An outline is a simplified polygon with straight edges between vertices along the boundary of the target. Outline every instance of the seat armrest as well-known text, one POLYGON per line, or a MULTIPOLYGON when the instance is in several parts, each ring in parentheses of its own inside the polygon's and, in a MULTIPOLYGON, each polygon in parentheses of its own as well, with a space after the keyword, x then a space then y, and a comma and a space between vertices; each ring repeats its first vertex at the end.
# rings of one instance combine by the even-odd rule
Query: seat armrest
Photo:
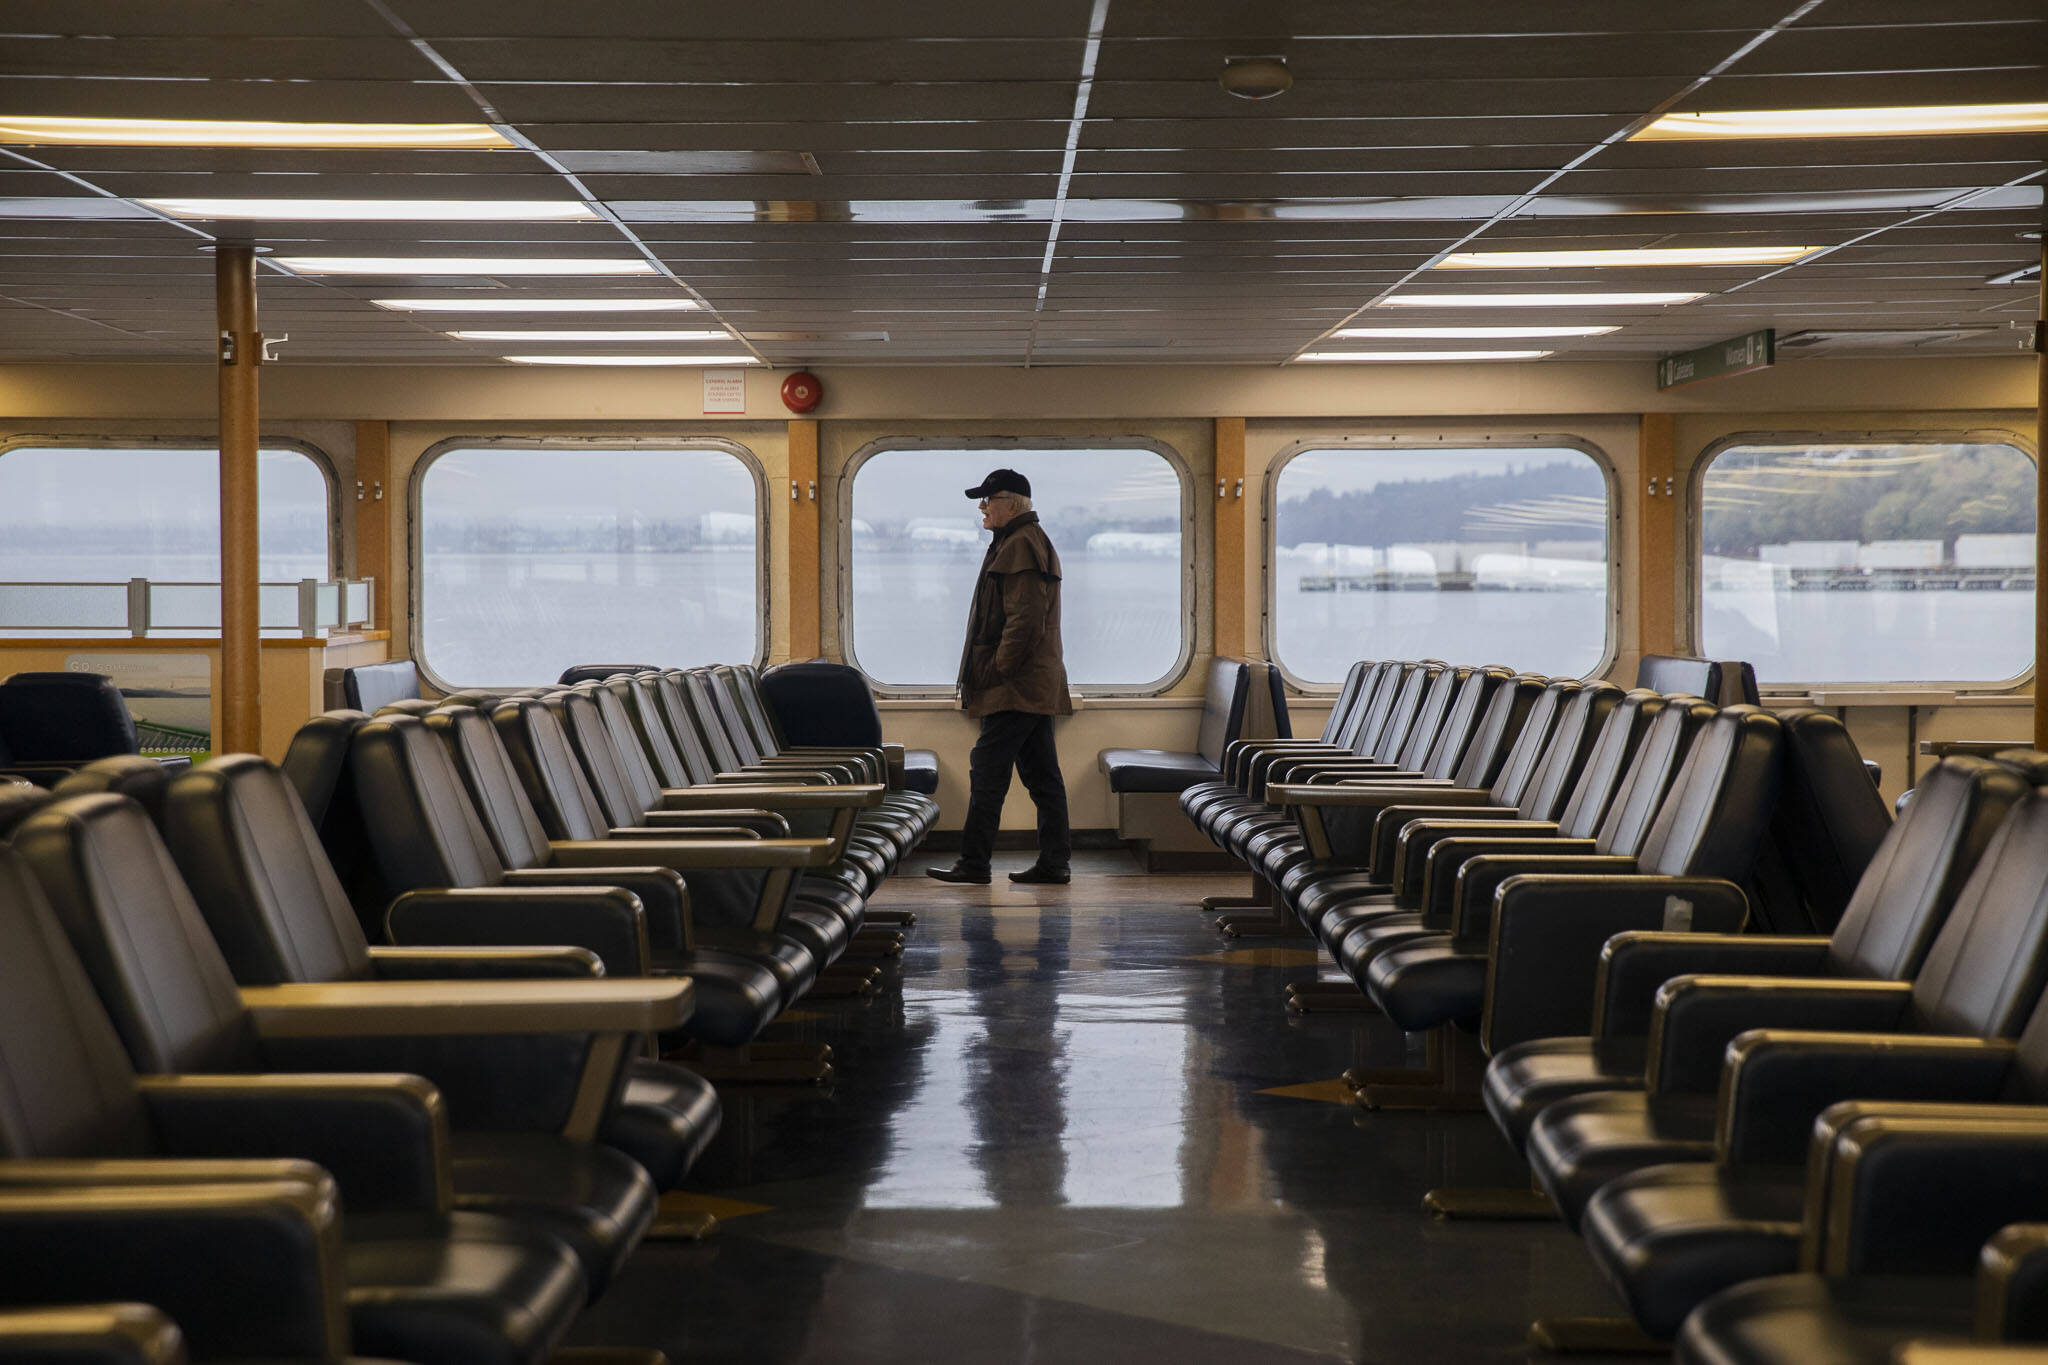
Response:
POLYGON ((136 1303, 74 1304, 0 1311, 0 1365, 50 1365, 54 1362, 82 1365, 182 1365, 186 1359, 182 1334, 169 1318, 151 1305, 136 1303))
POLYGON ((1808 937, 1632 931, 1614 935, 1603 948, 1595 988, 1596 1004, 1592 1032, 1603 1039, 1640 1038, 1648 1035, 1657 990, 1672 977, 1689 974, 1757 975, 1815 977, 1823 972, 1830 940, 1824 937, 1808 937))
POLYGON ((634 976, 645 973, 650 952, 645 910, 638 896, 622 888, 590 884, 520 889, 520 881, 509 877, 505 888, 418 890, 399 895, 386 913, 386 934, 395 946, 566 946, 595 953, 609 975, 634 976))
POLYGON ((1458 834, 1478 834, 1491 826, 1517 821, 1517 810, 1480 801, 1451 801, 1436 806, 1428 803, 1406 804, 1385 808, 1374 821, 1371 865, 1405 902, 1413 903, 1419 895, 1428 848, 1438 839, 1458 834))
POLYGON ((1656 993, 1646 1047, 1646 1085, 1655 1093, 1713 1094, 1721 1084, 1728 1047, 1737 1036, 1751 1029, 1785 1029, 1880 1033, 1901 1031, 1911 1001, 1911 983, 1846 979, 1708 975, 1684 975, 1666 981, 1656 993))
POLYGON ((1485 851, 1470 847, 1438 855, 1454 866, 1449 903, 1452 929, 1471 951, 1480 951, 1489 942, 1499 888, 1513 877, 1535 875, 1612 876, 1633 873, 1637 867, 1634 858, 1598 854, 1596 840, 1536 839, 1541 851, 1485 851))
MULTIPOLYGON (((774 771, 766 772, 754 769, 744 769, 733 772, 721 772, 713 776, 712 785, 732 787, 763 786, 797 786, 810 787, 835 785, 826 774, 807 771, 774 771)), ((735 795, 728 793, 728 799, 745 799, 743 794, 735 795)))
POLYGON ((686 815, 671 819, 666 817, 672 813, 656 811, 645 813, 650 824, 609 827, 603 837, 609 840, 645 840, 708 839, 731 840, 755 839, 763 837, 760 832, 743 826, 702 821, 686 815))
POLYGON ((673 1029, 687 1021, 694 1007, 693 987, 687 979, 641 977, 570 981, 558 980, 341 982, 241 988, 241 999, 259 1036, 267 1039, 511 1035, 554 1033, 637 1033, 673 1029))
POLYGON ((1809 1164, 1808 1225, 1812 1262, 1825 1275, 1969 1275, 1976 1266, 1984 1243, 2011 1223, 2048 1218, 2048 1185, 2039 1176, 2048 1165, 2048 1116, 2036 1106, 1945 1106, 1856 1101, 1831 1107, 1816 1126, 1814 1151, 1809 1164))
MULTIPOLYGON (((9 1267, 0 1294, 14 1304, 96 1300, 130 1300, 152 1304, 177 1321, 192 1350, 200 1358, 343 1360, 348 1352, 346 1293, 336 1194, 330 1179, 301 1163, 237 1163, 220 1166, 293 1168, 268 1178, 253 1174, 198 1182, 167 1175, 161 1183, 26 1184, 0 1179, 0 1262, 9 1267)), ((114 1167, 116 1162, 10 1162, 8 1166, 114 1167)))
POLYGON ((1382 781, 1364 780, 1329 783, 1274 783, 1267 787, 1267 800, 1284 807, 1299 824, 1305 842, 1314 858, 1364 868, 1370 858, 1373 824, 1380 812, 1392 806, 1430 804, 1464 789, 1404 772, 1382 781))
POLYGON ((578 947, 540 948, 414 948, 370 947, 369 954, 374 975, 381 980, 591 979, 604 975, 603 964, 594 951, 578 947))
POLYGON ((882 806, 888 790, 881 784, 847 784, 830 786, 776 785, 759 785, 752 787, 699 787, 662 790, 660 810, 665 811, 724 808, 743 803, 772 811, 852 808, 870 809, 882 806))
MULTIPOLYGON (((1983 1247, 1977 1275, 1977 1334, 1981 1340, 2037 1343, 2048 1338, 2048 1245, 2048 1222, 2015 1223, 2000 1229, 1983 1247)), ((2011 1365, 2021 1365, 2017 1355, 2011 1365)))
POLYGON ((407 1213, 430 1219, 446 1213, 452 1200, 446 1116, 437 1090, 422 1077, 401 1074, 197 1075, 142 1077, 136 1080, 161 1148, 166 1155, 220 1158, 291 1158, 312 1161, 332 1175, 352 1215, 407 1213))
POLYGON ((831 839, 782 838, 778 839, 675 841, 633 840, 628 848, 607 840, 552 840, 549 845, 556 868, 603 869, 626 863, 661 866, 678 870, 813 868, 829 865, 833 860, 831 839))
POLYGON ((1748 900, 1740 885, 1714 878, 1563 873, 1510 877, 1496 893, 1491 930, 1482 1041, 1491 1053, 1532 1038, 1585 1034, 1589 1031, 1600 951, 1609 936, 1631 929, 1675 927, 1681 917, 1702 928, 1734 932, 1748 918, 1748 900))
POLYGON ((885 741, 881 746, 886 777, 885 786, 892 792, 905 790, 908 748, 904 743, 885 741))
POLYGON ((737 804, 747 793, 721 790, 723 794, 734 799, 732 804, 713 808, 682 810, 661 809, 645 813, 643 827, 700 829, 721 826, 733 827, 745 831, 748 837, 787 837, 790 833, 789 821, 775 811, 761 807, 737 804))
POLYGON ((1369 807, 1376 811, 1396 805, 1449 804, 1458 798, 1453 793, 1475 792, 1480 796, 1490 795, 1482 790, 1453 787, 1446 782, 1432 786, 1438 780, 1416 777, 1403 773, 1398 778, 1384 782, 1362 780, 1327 784, 1295 783, 1277 783, 1269 787, 1269 800, 1276 805, 1290 805, 1344 807, 1369 807))
POLYGON ((1316 751, 1333 754, 1350 751, 1316 738, 1284 739, 1270 737, 1262 739, 1238 739, 1226 745, 1220 769, 1224 780, 1242 789, 1249 785, 1251 764, 1262 754, 1283 751, 1305 752, 1316 751))
POLYGON ((1461 891, 1471 887, 1476 903, 1489 909, 1492 890, 1512 872, 1507 869, 1519 860, 1594 855, 1598 845, 1592 840, 1560 839, 1553 824, 1507 820, 1494 823, 1471 822, 1468 833, 1449 832, 1447 821, 1444 834, 1429 844, 1427 858, 1412 859, 1406 871, 1420 883, 1406 901, 1424 912, 1434 927, 1451 928, 1455 923, 1461 891), (1497 860, 1486 864, 1492 875, 1474 875, 1461 886, 1460 875, 1465 866, 1477 859, 1497 860))
POLYGON ((1792 1165, 1803 1161, 1819 1114, 1842 1099, 1995 1103, 2011 1073, 2016 1046, 2009 1041, 1956 1037, 1757 1028, 1739 1033, 1725 1050, 1717 1115, 1717 1158, 1730 1162, 1792 1165))

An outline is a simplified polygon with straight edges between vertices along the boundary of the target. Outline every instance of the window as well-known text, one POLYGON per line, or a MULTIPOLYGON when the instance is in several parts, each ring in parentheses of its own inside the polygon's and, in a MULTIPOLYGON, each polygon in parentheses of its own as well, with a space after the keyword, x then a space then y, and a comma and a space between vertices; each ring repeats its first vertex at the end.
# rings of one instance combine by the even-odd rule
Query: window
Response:
POLYGON ((1993 682, 2015 679, 2033 662, 2035 477, 2032 459, 2010 444, 1966 442, 1815 441, 1733 444, 1713 457, 1701 478, 1700 647, 1710 657, 1747 659, 1767 683, 1993 682))
POLYGON ((447 685, 527 685, 552 681, 572 663, 643 662, 672 667, 757 660, 761 637, 760 486, 752 463, 724 447, 566 447, 454 444, 428 457, 418 478, 417 642, 422 667, 447 685))
MULTIPOLYGON (((123 584, 136 577, 169 584, 219 584, 218 450, 166 445, 141 447, 19 447, 0 454, 0 583, 35 585, 0 589, 0 626, 16 634, 127 634, 126 592, 65 584, 123 584)), ((331 534, 329 482, 323 465, 301 449, 284 447, 259 450, 259 577, 270 584, 329 577, 331 534)), ((210 587, 159 589, 152 594, 152 619, 161 631, 218 631, 220 594, 210 587)))
POLYGON ((973 502, 962 495, 992 468, 1015 468, 1031 482, 1035 509, 1062 560, 1061 631, 1069 682, 1076 689, 1146 689, 1163 686, 1179 672, 1188 650, 1184 485, 1175 464, 1152 448, 896 447, 880 448, 858 463, 852 481, 847 542, 851 584, 848 608, 851 657, 880 684, 937 690, 954 687, 977 570, 989 539, 973 502))
POLYGON ((1427 448, 1355 447, 1302 450, 1281 464, 1273 482, 1272 634, 1274 655, 1288 674, 1307 684, 1333 684, 1357 658, 1438 658, 1464 664, 1496 663, 1550 675, 1586 676, 1607 656, 1609 492, 1602 468, 1588 453, 1572 447, 1438 447, 1427 448))

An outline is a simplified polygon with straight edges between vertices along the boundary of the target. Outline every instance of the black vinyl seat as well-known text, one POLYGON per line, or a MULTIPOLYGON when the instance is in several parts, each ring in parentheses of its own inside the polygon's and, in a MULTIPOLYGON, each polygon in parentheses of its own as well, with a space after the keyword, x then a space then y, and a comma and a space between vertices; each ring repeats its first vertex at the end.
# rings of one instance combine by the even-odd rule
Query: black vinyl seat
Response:
POLYGON ((187 1358, 184 1338, 174 1322, 153 1306, 141 1303, 64 1304, 0 1310, 0 1365, 183 1365, 187 1358))
POLYGON ((1209 666, 1202 713, 1193 752, 1146 749, 1105 749, 1098 753, 1098 768, 1107 775, 1111 792, 1179 793, 1198 783, 1218 778, 1225 748, 1240 737, 1250 688, 1250 667, 1241 660, 1218 657, 1209 666))
MULTIPOLYGON (((848 665, 812 660, 777 665, 759 674, 753 682, 775 734, 788 746, 885 747, 880 717, 871 688, 862 672, 848 665)), ((903 790, 928 796, 936 791, 940 771, 937 753, 923 749, 902 750, 903 790)), ((748 676, 742 671, 743 686, 748 676)))
POLYGON ((396 702, 421 698, 416 664, 406 659, 350 667, 339 670, 339 700, 342 708, 372 713, 396 702))
MULTIPOLYGON (((18 843, 73 943, 137 1070, 145 1074, 259 1072, 269 1070, 424 1070, 449 1082, 441 1087, 460 1118, 450 1143, 456 1207, 537 1222, 577 1253, 593 1296, 604 1289, 655 1217, 656 1191, 643 1169, 619 1151, 569 1140, 551 1132, 485 1127, 517 1118, 478 1098, 547 1062, 572 1066, 585 1043, 524 1044, 501 1040, 441 1047, 415 1039, 369 1040, 314 1046, 261 1037, 210 928, 154 828, 133 804, 103 796, 70 801, 38 820, 18 843)), ((449 967, 508 970, 515 965, 554 970, 544 957, 522 965, 511 955, 479 954, 449 967)), ((221 849, 188 847, 186 864, 210 868, 216 893, 221 849)), ((285 894, 294 879, 287 858, 272 856, 268 866, 284 873, 259 890, 285 894)), ((241 932, 253 906, 216 906, 217 915, 241 932)), ((405 966, 441 967, 427 956, 405 961, 388 953, 383 964, 394 976, 405 966)), ((202 832, 181 815, 180 832, 202 832)))
POLYGON ((1713 1051, 1715 1091, 1659 1107, 1657 1093, 1563 1100, 1537 1119, 1528 1144, 1532 1168, 1579 1224, 1598 1263, 1650 1332, 1668 1336, 1701 1299, 1727 1285, 1796 1267, 1805 1159, 1820 1111, 1840 1100, 2048 1100, 2034 1063, 2048 1046, 2048 1028, 2034 1029, 2048 961, 2048 799, 2035 793, 2015 807, 1990 842, 1912 983, 1720 976, 1678 977, 1660 994, 1669 1032, 1685 1033, 1689 1017, 1706 1019, 1709 1047, 1731 1008, 1757 1023, 1713 1051))
MULTIPOLYGON (((1351 666, 1333 701, 1322 732, 1315 738, 1296 738, 1287 732, 1262 741, 1238 741, 1225 745, 1217 777, 1183 789, 1179 800, 1183 813, 1199 828, 1207 829, 1206 817, 1211 806, 1241 802, 1246 794, 1237 781, 1237 761, 1257 746, 1272 752, 1284 747, 1313 748, 1329 751, 1347 748, 1348 728, 1360 724, 1372 684, 1387 665, 1361 660, 1351 666)), ((1281 706, 1275 711, 1276 718, 1285 715, 1283 691, 1281 706)), ((1279 670, 1268 670, 1278 689, 1279 670)))
POLYGON ((2012 768, 1981 759, 1958 757, 1936 765, 1921 784, 1923 809, 1908 808, 1880 846, 1833 934, 1827 937, 1633 932, 1617 935, 1603 948, 1593 1035, 1536 1039, 1505 1050, 1489 1063, 1484 1090, 1487 1108, 1515 1148, 1524 1148, 1529 1126, 1547 1105, 1572 1094, 1642 1088, 1655 993, 1667 979, 1695 972, 1907 981, 1917 970, 1991 836, 2033 784, 2012 768))
MULTIPOLYGON (((541 1362, 553 1352, 586 1299, 586 1284, 574 1255, 548 1235, 497 1218, 449 1212, 437 1176, 444 1157, 433 1089, 415 1077, 139 1078, 21 851, 0 848, 0 1082, 7 1092, 0 1151, 33 1184, 38 1161, 95 1163, 72 1171, 70 1183, 92 1183, 85 1171, 106 1163, 105 1182, 157 1175, 167 1184, 181 1180, 179 1157, 225 1158, 225 1176, 251 1157, 314 1159, 332 1172, 351 1210, 344 1256, 350 1333, 361 1348, 419 1362, 541 1362)), ((204 1256, 186 1266, 178 1301, 163 1303, 193 1331, 224 1316, 203 1303, 211 1287, 204 1256)), ((45 1293, 61 1244, 51 1243, 28 1265, 19 1242, 8 1262, 12 1293, 45 1293)), ((75 1266, 68 1292, 103 1296, 129 1260, 99 1246, 103 1271, 75 1266)), ((65 818, 55 806, 16 829, 15 844, 35 843, 39 825, 65 818)), ((322 1180, 318 1172, 299 1164, 300 1179, 322 1180)), ((87 1261, 92 1251, 72 1244, 72 1255, 87 1261)), ((195 1166, 181 1178, 205 1180, 195 1166)), ((64 1180, 59 1166, 46 1180, 64 1180)))
POLYGON ((54 794, 63 797, 109 792, 125 796, 141 805, 154 821, 161 823, 164 798, 174 774, 154 759, 139 754, 109 756, 81 766, 51 788, 54 794))

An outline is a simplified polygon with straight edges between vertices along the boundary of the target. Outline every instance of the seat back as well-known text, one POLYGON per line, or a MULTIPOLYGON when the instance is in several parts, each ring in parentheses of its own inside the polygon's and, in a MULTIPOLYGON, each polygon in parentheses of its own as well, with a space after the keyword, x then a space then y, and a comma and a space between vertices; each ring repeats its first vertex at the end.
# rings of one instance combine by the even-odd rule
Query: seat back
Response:
POLYGON ((1765 854, 1759 861, 1755 904, 1759 915, 1774 931, 1828 934, 1835 928, 1876 851, 1892 826, 1891 814, 1844 725, 1832 712, 1804 708, 1779 714, 1785 728, 1786 763, 1765 854))
POLYGON ((1531 774, 1514 802, 1507 802, 1505 793, 1499 794, 1503 804, 1514 804, 1518 811, 1541 809, 1546 813, 1527 818, 1552 819, 1566 801, 1603 730, 1606 721, 1624 694, 1612 684, 1597 681, 1585 683, 1562 699, 1555 723, 1531 774))
POLYGON ((1241 660, 1216 657, 1210 664, 1206 685, 1203 712, 1197 735, 1196 751, 1220 767, 1225 747, 1240 736, 1250 691, 1250 666, 1241 660))
POLYGON ((644 824, 647 812, 653 808, 629 773, 596 694, 580 686, 544 698, 542 703, 554 711, 600 811, 606 828, 644 824))
POLYGON ((761 674, 758 685, 777 732, 791 745, 879 746, 883 742, 881 720, 870 685, 857 668, 818 660, 778 665, 761 674))
POLYGON ((757 694, 734 666, 718 665, 707 670, 714 684, 714 692, 721 700, 721 712, 738 731, 744 730, 759 755, 768 756, 779 752, 782 744, 771 719, 757 694))
POLYGON ((683 758, 676 746, 653 695, 653 673, 617 676, 595 685, 617 699, 641 754, 648 764, 655 787, 686 786, 692 783, 683 758))
POLYGON ((612 744, 613 753, 633 805, 633 819, 617 822, 623 824, 644 824, 646 813, 660 807, 662 785, 650 761, 639 730, 626 700, 608 685, 590 685, 587 694, 595 704, 612 744))
POLYGON ((1413 714, 1409 727, 1393 761, 1403 770, 1428 772, 1437 740, 1442 733, 1456 692, 1470 672, 1470 668, 1436 664, 1431 666, 1426 687, 1413 714))
POLYGON ((1992 1037, 2014 1037, 2039 998, 2048 975, 2048 801, 2038 789, 2014 807, 1993 838, 1937 934, 1912 985, 1911 1018, 1918 1030, 1930 1033, 1992 1037))
POLYGON ((1594 835, 1598 852, 1633 856, 1639 852, 1673 782, 1703 727, 1717 714, 1718 708, 1700 698, 1668 697, 1664 708, 1650 723, 1594 835))
POLYGON ((1376 703, 1359 732, 1353 749, 1362 756, 1395 761, 1410 735, 1417 711, 1435 674, 1444 665, 1427 662, 1413 662, 1397 665, 1397 672, 1390 673, 1381 688, 1385 704, 1376 703))
POLYGON ((351 763, 367 837, 386 884, 396 892, 418 889, 493 886, 502 879, 504 868, 464 788, 461 777, 442 742, 415 716, 372 718, 355 733, 351 763))
POLYGON ((578 840, 604 838, 610 825, 577 757, 561 716, 567 702, 566 697, 506 699, 491 711, 490 718, 547 839, 578 840))
POLYGON ((104 792, 117 793, 137 802, 153 820, 162 821, 164 795, 171 782, 171 772, 153 758, 137 754, 126 754, 94 760, 58 782, 52 790, 58 795, 67 797, 104 792))
POLYGON ((362 979, 371 973, 368 943, 361 921, 291 783, 276 766, 256 755, 228 755, 205 762, 174 782, 166 798, 164 834, 183 879, 235 979, 243 985, 362 979))
MULTIPOLYGON (((116 1029, 134 1069, 147 1075, 261 1070, 261 1050, 239 995, 238 984, 156 827, 134 802, 108 792, 62 800, 24 829, 15 846, 35 874, 116 1029)), ((348 928, 354 930, 353 916, 342 905, 348 928)))
POLYGON ((1531 710, 1548 684, 1545 678, 1532 674, 1517 674, 1504 678, 1494 687, 1453 780, 1456 785, 1474 788, 1491 788, 1502 772, 1531 710))
POLYGON ((416 699, 420 697, 416 666, 411 659, 348 667, 341 670, 341 700, 345 709, 374 712, 389 704, 405 699, 416 699))
POLYGON ((1778 717, 1761 708, 1746 705, 1724 708, 1701 729, 1643 841, 1638 860, 1641 871, 1653 875, 1679 875, 1721 878, 1739 883, 1746 881, 1769 823, 1779 787, 1784 755, 1783 726, 1778 717))
POLYGON ((2012 769, 1983 758, 1955 756, 1941 761, 1920 780, 1916 799, 1887 832, 1869 862, 1831 935, 1827 958, 1830 975, 1906 981, 1917 973, 1936 935, 1996 831, 2031 789, 2028 782, 2012 769))
POLYGON ((26 861, 17 850, 0 845, 0 1158, 142 1156, 152 1147, 148 1121, 120 1040, 26 861))
POLYGON ((718 707, 716 690, 703 670, 683 670, 678 680, 687 709, 719 772, 734 771, 755 763, 761 755, 739 732, 727 724, 718 707))
POLYGON ((423 725, 443 743, 497 856, 506 868, 543 867, 550 859, 547 834, 505 744, 489 716, 473 707, 444 707, 422 718, 423 725))
POLYGON ((1680 694, 1696 696, 1719 704, 1722 700, 1722 665, 1716 662, 1689 656, 1644 654, 1639 661, 1635 685, 1673 695, 1680 694))
POLYGON ((1507 669, 1495 666, 1457 670, 1458 677, 1441 725, 1425 757, 1422 771, 1433 778, 1455 779, 1493 693, 1509 674, 1507 669))
POLYGON ((55 795, 51 790, 26 783, 6 782, 0 784, 0 841, 9 838, 16 826, 55 799, 55 795))
MULTIPOLYGON (((1275 737, 1285 739, 1292 738, 1291 720, 1287 700, 1285 682, 1277 664, 1268 663, 1264 669, 1268 691, 1268 697, 1275 737)), ((1353 686, 1351 680, 1362 673, 1362 666, 1355 663, 1347 673, 1346 688, 1353 686)), ((1333 707, 1332 719, 1344 702, 1344 693, 1340 690, 1337 707, 1333 707)))
POLYGON ((1501 805, 1517 805, 1538 772, 1551 735, 1566 708, 1585 684, 1576 679, 1556 679, 1546 683, 1535 699, 1490 789, 1495 800, 1501 805))
POLYGON ((659 670, 659 666, 648 664, 578 664, 566 668, 557 679, 558 684, 566 686, 588 681, 603 681, 617 675, 659 670))
POLYGON ((1640 744, 1654 720, 1666 706, 1665 694, 1638 687, 1621 695, 1606 716, 1561 806, 1548 815, 1536 813, 1546 808, 1553 797, 1546 787, 1551 775, 1547 769, 1532 783, 1518 810, 1524 818, 1557 820, 1562 838, 1595 838, 1640 744))
POLYGON ((652 682, 660 714, 681 757, 689 780, 682 785, 696 785, 711 782, 721 770, 693 714, 686 695, 684 680, 679 670, 654 675, 652 682))
POLYGON ((1409 665, 1393 661, 1382 661, 1372 665, 1363 679, 1350 715, 1343 720, 1336 741, 1340 746, 1365 754, 1367 739, 1381 724, 1407 674, 1409 665))
POLYGON ((91 672, 20 672, 0 684, 0 739, 16 762, 86 761, 111 755, 136 753, 140 747, 132 718, 122 694, 109 677, 91 672))

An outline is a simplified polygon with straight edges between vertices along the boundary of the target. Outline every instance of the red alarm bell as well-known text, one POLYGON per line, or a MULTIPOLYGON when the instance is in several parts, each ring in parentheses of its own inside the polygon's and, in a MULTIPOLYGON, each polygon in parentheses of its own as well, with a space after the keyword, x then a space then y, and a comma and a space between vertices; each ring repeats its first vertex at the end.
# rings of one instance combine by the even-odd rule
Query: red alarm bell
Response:
POLYGON ((780 392, 781 400, 790 411, 800 414, 809 413, 818 407, 823 397, 822 383, 816 375, 806 370, 799 370, 788 375, 782 383, 780 392))

